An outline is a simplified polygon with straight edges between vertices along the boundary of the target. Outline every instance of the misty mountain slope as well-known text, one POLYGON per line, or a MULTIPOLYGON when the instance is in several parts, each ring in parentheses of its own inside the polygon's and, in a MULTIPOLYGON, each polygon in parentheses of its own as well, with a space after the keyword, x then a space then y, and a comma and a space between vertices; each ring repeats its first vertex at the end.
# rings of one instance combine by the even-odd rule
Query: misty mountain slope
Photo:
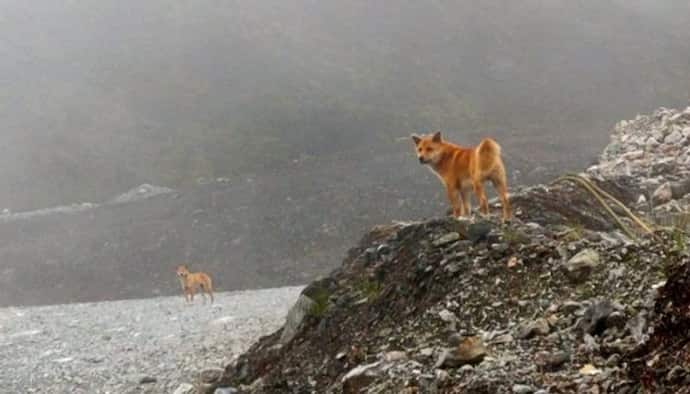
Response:
MULTIPOLYGON (((330 271, 363 230, 379 223, 394 220, 413 220, 441 215, 448 208, 443 189, 435 178, 414 159, 411 142, 406 138, 393 145, 408 152, 400 161, 394 153, 360 151, 375 165, 360 165, 341 153, 342 160, 327 160, 317 157, 303 157, 270 174, 201 181, 178 190, 125 204, 103 204, 71 214, 58 213, 10 221, 0 221, 0 258, 3 262, 0 278, 0 299, 4 305, 24 305, 81 301, 92 301, 174 294, 178 289, 173 273, 176 263, 189 262, 193 268, 206 270, 213 275, 219 289, 229 290, 302 284, 330 271)), ((534 202, 520 197, 522 189, 512 177, 510 187, 517 206, 532 211, 541 211, 540 204, 554 204, 548 193, 533 194, 534 202)), ((505 149, 507 166, 514 169, 521 163, 508 145, 505 149)), ((627 183, 614 187, 618 193, 630 194, 637 191, 627 183)), ((547 181, 555 166, 539 174, 547 181)), ((685 155, 674 156, 667 152, 670 158, 685 160, 685 155)), ((660 186, 655 178, 646 187, 660 186)), ((646 190, 648 197, 655 190, 646 190)))
POLYGON ((8 185, 0 194, 1 205, 17 211, 79 201, 98 201, 142 182, 176 187, 192 184, 196 178, 271 173, 304 155, 372 167, 390 165, 372 161, 370 151, 386 151, 401 160, 406 153, 391 142, 418 129, 442 128, 464 140, 477 140, 479 135, 493 134, 523 156, 530 152, 530 165, 578 167, 606 141, 605 131, 613 121, 661 104, 676 105, 688 100, 688 5, 680 1, 606 1, 593 3, 560 1, 422 3, 412 2, 287 2, 269 0, 225 2, 61 2, 36 6, 14 2, 3 3, 0 52, 7 61, 0 68, 4 88, 0 95, 1 175, 8 185))
MULTIPOLYGON (((212 274, 217 287, 224 290, 246 289, 304 283, 330 270, 345 250, 346 240, 353 239, 361 229, 395 215, 397 210, 405 210, 403 218, 443 211, 445 207, 441 189, 436 185, 409 195, 389 183, 352 184, 352 178, 367 175, 370 169, 338 164, 342 175, 325 183, 295 183, 293 174, 309 172, 313 178, 324 177, 334 168, 307 160, 271 176, 210 180, 186 188, 120 204, 103 203, 56 209, 43 214, 16 213, 0 218, 0 247, 1 269, 0 304, 19 305, 104 300, 174 294, 179 290, 173 271, 177 264, 187 262, 195 269, 202 269, 212 274)), ((429 175, 412 157, 404 163, 408 168, 395 176, 394 171, 377 173, 376 178, 411 176, 407 173, 429 175)))
POLYGON ((0 64, 0 175, 0 208, 18 212, 86 201, 101 202, 142 182, 174 188, 180 197, 164 196, 129 205, 0 224, 2 302, 27 304, 170 294, 176 288, 170 268, 186 258, 212 271, 226 289, 303 283, 333 267, 362 230, 382 222, 434 216, 445 210, 447 202, 436 179, 415 162, 408 136, 410 132, 442 128, 447 139, 470 146, 489 134, 502 143, 513 193, 521 183, 542 182, 565 169, 579 168, 598 154, 613 121, 661 104, 675 105, 688 99, 690 60, 687 4, 679 1, 546 2, 531 0, 516 4, 498 1, 457 3, 261 1, 173 3, 161 1, 33 4, 4 1, 0 15, 0 53, 7 61, 0 64), (200 186, 202 179, 230 179, 200 186))

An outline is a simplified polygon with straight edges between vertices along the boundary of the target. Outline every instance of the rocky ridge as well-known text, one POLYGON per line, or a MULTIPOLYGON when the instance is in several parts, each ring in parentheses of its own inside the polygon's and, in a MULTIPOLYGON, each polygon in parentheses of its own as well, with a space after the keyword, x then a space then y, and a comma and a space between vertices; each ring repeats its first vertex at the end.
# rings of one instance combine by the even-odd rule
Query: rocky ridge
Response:
POLYGON ((690 106, 682 111, 660 108, 651 115, 639 115, 633 120, 619 122, 614 128, 611 138, 611 142, 605 149, 598 164, 589 168, 586 173, 599 179, 624 178, 633 178, 640 192, 636 200, 632 202, 634 206, 659 220, 673 216, 672 214, 685 212, 690 204, 690 157, 690 106))
MULTIPOLYGON (((676 392, 690 381, 690 368, 673 357, 687 354, 687 296, 679 289, 686 289, 690 279, 684 220, 688 197, 682 186, 688 172, 690 111, 663 110, 618 124, 599 162, 582 175, 650 221, 664 219, 652 234, 638 233, 634 240, 623 234, 605 210, 590 193, 568 181, 523 188, 512 194, 517 217, 505 225, 489 217, 475 222, 444 218, 374 227, 349 253, 340 268, 305 288, 282 329, 262 339, 226 367, 224 374, 202 382, 196 387, 200 392, 297 393, 325 392, 410 393, 630 393, 652 388, 657 392, 676 392), (660 200, 661 187, 672 190, 660 200)), ((633 227, 634 223, 624 217, 623 224, 633 227)))

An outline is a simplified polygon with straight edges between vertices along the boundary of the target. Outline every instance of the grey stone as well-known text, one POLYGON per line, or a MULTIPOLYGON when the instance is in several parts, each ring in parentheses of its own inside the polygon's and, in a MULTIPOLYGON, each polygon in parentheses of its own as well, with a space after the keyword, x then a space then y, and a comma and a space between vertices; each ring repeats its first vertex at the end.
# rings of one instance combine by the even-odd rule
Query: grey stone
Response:
POLYGON ((683 134, 678 130, 675 130, 665 137, 664 142, 668 144, 677 144, 682 142, 684 138, 683 134))
POLYGON ((407 354, 403 351, 392 351, 388 352, 383 355, 383 359, 387 362, 396 362, 403 361, 408 359, 407 354))
POLYGON ((476 223, 472 223, 468 226, 467 231, 467 239, 472 242, 475 243, 486 239, 489 234, 494 226, 489 222, 478 222, 476 223))
POLYGON ((452 312, 446 309, 444 309, 439 312, 439 317, 445 322, 452 322, 457 320, 457 319, 456 315, 452 312))
POLYGON ((460 271, 461 269, 460 265, 458 263, 454 262, 449 264, 445 267, 445 270, 451 274, 454 274, 460 271))
POLYGON ((606 366, 609 367, 614 367, 620 364, 621 356, 618 354, 612 354, 606 361, 606 366))
POLYGON ((641 344, 646 340, 647 320, 644 312, 640 312, 633 318, 628 321, 626 325, 636 343, 641 344))
POLYGON ((427 359, 433 356, 433 349, 429 347, 426 348, 424 348, 419 351, 419 357, 422 359, 427 359))
POLYGON ((590 334, 586 333, 583 337, 583 341, 582 350, 586 353, 593 354, 598 352, 600 348, 600 347, 596 340, 590 334))
POLYGON ((449 373, 446 371, 441 369, 437 369, 435 372, 435 377, 437 381, 442 383, 448 380, 450 377, 449 373))
POLYGON ((600 261, 599 253, 592 249, 584 249, 569 260, 565 265, 566 273, 570 279, 576 282, 581 282, 587 279, 593 270, 599 265, 600 261))
POLYGON ((478 364, 483 360, 487 353, 487 349, 479 337, 471 337, 467 338, 455 348, 445 349, 440 356, 434 368, 456 368, 468 364, 478 364))
POLYGON ((456 232, 451 232, 439 237, 433 241, 433 245, 437 247, 443 246, 451 243, 456 241, 460 239, 460 234, 456 232))
POLYGON ((221 378, 223 376, 224 370, 216 368, 211 369, 206 369, 199 373, 199 379, 202 384, 210 384, 218 382, 221 378))
POLYGON ((569 301, 565 301, 561 306, 560 304, 559 310, 563 313, 568 315, 573 314, 577 311, 583 308, 582 304, 578 302, 570 300, 567 300, 569 301))
POLYGON ((512 386, 512 392, 516 394, 530 394, 534 392, 535 390, 532 386, 521 384, 516 384, 512 386))
POLYGON ((675 365, 666 375, 666 380, 670 382, 674 382, 687 377, 689 374, 688 372, 683 366, 679 365, 675 365))
POLYGON ((607 318, 611 315, 614 310, 613 304, 609 301, 605 300, 597 300, 585 310, 585 313, 578 325, 582 330, 584 332, 591 335, 601 335, 607 328, 607 318))
POLYGON ((291 341, 297 333, 300 326, 303 320, 310 312, 316 303, 312 299, 305 295, 301 294, 295 304, 289 310, 280 340, 280 343, 284 345, 291 341))
POLYGON ((230 387, 224 387, 220 388, 216 388, 214 392, 214 394, 239 394, 239 392, 237 389, 230 387))
POLYGON ((140 377, 139 384, 150 384, 158 382, 156 377, 149 376, 145 376, 141 378, 140 377))
POLYGON ((665 182, 660 186, 653 192, 652 199, 655 204, 663 204, 669 202, 673 197, 671 185, 669 182, 665 182))
POLYGON ((391 249, 389 245, 385 244, 382 244, 377 247, 376 252, 380 255, 386 255, 390 253, 391 251, 391 249))
POLYGON ((381 372, 380 370, 381 362, 374 362, 376 363, 367 364, 358 366, 349 371, 342 379, 343 394, 356 394, 361 392, 375 380, 379 376, 381 372))
POLYGON ((194 386, 188 383, 181 383, 173 393, 174 394, 196 394, 196 390, 194 386))
POLYGON ((550 328, 547 320, 543 318, 540 318, 534 321, 523 323, 519 328, 516 336, 520 339, 529 339, 535 336, 544 336, 549 334, 550 328))
POLYGON ((690 138, 690 127, 684 127, 681 132, 684 137, 689 138, 690 138))
POLYGON ((570 362, 571 356, 568 352, 560 351, 555 353, 547 352, 541 352, 537 354, 537 358, 536 362, 539 367, 544 370, 550 372, 559 370, 565 363, 570 362))
POLYGON ((496 344, 504 344, 513 342, 514 340, 513 336, 509 334, 503 334, 505 335, 500 335, 495 337, 491 342, 491 343, 496 344))
POLYGON ((625 314, 619 311, 613 311, 610 315, 606 317, 606 328, 624 328, 628 320, 625 314))

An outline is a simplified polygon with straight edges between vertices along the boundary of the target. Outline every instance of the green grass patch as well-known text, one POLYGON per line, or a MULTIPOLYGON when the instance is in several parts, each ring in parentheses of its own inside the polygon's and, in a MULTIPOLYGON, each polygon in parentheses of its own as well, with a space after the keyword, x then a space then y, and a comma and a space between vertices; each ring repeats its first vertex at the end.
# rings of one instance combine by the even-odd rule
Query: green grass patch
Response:
POLYGON ((326 311, 329 309, 330 303, 329 299, 331 295, 324 289, 319 289, 314 292, 310 298, 314 301, 314 303, 311 308, 309 312, 311 316, 319 318, 325 315, 326 311))
POLYGON ((381 285, 379 282, 369 279, 363 279, 355 283, 355 289, 360 292, 360 293, 371 301, 372 300, 377 298, 381 291, 381 285))

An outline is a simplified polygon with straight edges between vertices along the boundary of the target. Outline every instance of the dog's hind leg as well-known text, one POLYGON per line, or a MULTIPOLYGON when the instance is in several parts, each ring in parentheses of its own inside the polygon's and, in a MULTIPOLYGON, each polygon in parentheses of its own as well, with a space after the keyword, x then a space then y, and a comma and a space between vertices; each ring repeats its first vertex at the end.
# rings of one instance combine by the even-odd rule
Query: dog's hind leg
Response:
POLYGON ((460 188, 460 193, 462 205, 462 215, 467 217, 471 217, 471 196, 467 188, 460 188))
POLYGON ((480 212, 483 215, 488 215, 489 212, 488 207, 488 200, 485 193, 484 187, 481 180, 473 180, 473 188, 476 196, 479 202, 480 212))
POLYGON ((202 290, 204 291, 209 295, 211 303, 213 303, 214 302, 213 289, 211 280, 210 277, 208 283, 200 285, 202 286, 202 290))
POLYGON ((503 214, 502 217, 503 220, 509 220, 512 214, 512 209, 511 204, 509 200, 507 183, 505 171, 502 165, 491 175, 490 179, 498 194, 501 201, 503 214))

